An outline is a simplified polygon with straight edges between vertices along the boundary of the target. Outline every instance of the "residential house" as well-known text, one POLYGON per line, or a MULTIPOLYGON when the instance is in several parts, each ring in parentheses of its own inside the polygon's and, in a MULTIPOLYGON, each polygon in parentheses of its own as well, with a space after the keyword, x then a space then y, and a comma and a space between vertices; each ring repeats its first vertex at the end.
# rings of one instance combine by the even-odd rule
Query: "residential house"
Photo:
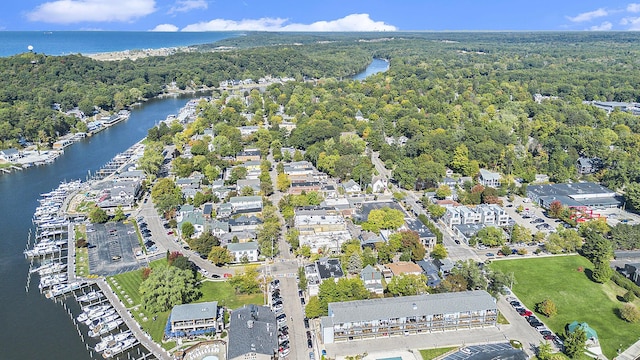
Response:
POLYGON ((242 215, 236 218, 232 218, 228 220, 229 225, 232 232, 248 231, 251 230, 255 231, 263 222, 262 220, 255 216, 248 216, 242 215))
POLYGON ((387 179, 381 176, 374 176, 372 180, 372 191, 375 193, 382 193, 386 191, 388 186, 388 182, 387 179))
POLYGON ((423 272, 427 279, 427 285, 430 287, 436 287, 440 284, 441 280, 439 274, 439 270, 437 266, 430 260, 420 260, 415 263, 420 266, 423 272))
POLYGON ((424 247, 429 250, 433 249, 436 243, 436 235, 419 220, 412 218, 405 218, 405 223, 403 226, 404 229, 416 232, 419 236, 419 238, 424 247))
POLYGON ((435 259, 433 260, 433 264, 437 266, 440 271, 444 274, 449 274, 454 267, 454 264, 452 260, 448 258, 443 258, 445 259, 435 259))
POLYGON ((501 187, 501 174, 484 169, 480 169, 479 173, 479 177, 478 179, 480 184, 486 187, 497 188, 501 187))
POLYGON ((331 279, 332 281, 336 281, 340 278, 344 277, 344 273, 341 266, 339 259, 326 257, 318 260, 312 264, 306 265, 304 269, 308 285, 307 290, 310 296, 314 296, 318 295, 319 285, 324 281, 331 279))
POLYGON ((18 159, 22 157, 21 153, 16 149, 14 148, 10 148, 8 149, 0 150, 0 159, 5 161, 8 162, 14 162, 18 160, 18 159))
POLYGON ((380 295, 382 295, 384 291, 382 284, 382 273, 372 266, 368 265, 363 269, 362 269, 360 273, 360 277, 364 283, 366 289, 371 292, 380 295))
POLYGON ((252 189, 254 194, 258 194, 261 190, 260 185, 260 180, 258 179, 239 179, 237 182, 236 186, 236 190, 239 195, 243 189, 248 187, 252 189))
POLYGON ((260 129, 259 126, 242 126, 237 128, 240 130, 241 136, 248 136, 255 133, 260 129))
POLYGON ((583 175, 587 175, 595 173, 603 168, 603 163, 601 159, 596 157, 590 158, 584 157, 580 157, 577 161, 576 166, 578 174, 583 175))
POLYGON ((624 268, 622 272, 626 277, 632 281, 637 285, 640 285, 640 263, 629 263, 624 265, 624 268))
POLYGON ((316 192, 320 190, 322 185, 319 181, 315 181, 311 180, 312 181, 292 181, 288 191, 289 194, 293 194, 298 195, 304 192, 307 193, 312 191, 316 191, 316 192))
POLYGON ((392 272, 393 276, 412 275, 418 275, 422 274, 422 269, 416 264, 412 262, 400 261, 383 265, 392 272))
POLYGON ((317 209, 311 210, 297 209, 294 218, 294 226, 299 232, 299 240, 300 246, 308 245, 313 253, 321 253, 322 251, 339 252, 342 244, 351 238, 344 217, 334 211, 330 212, 325 209, 317 209))
POLYGON ((233 213, 261 213, 263 204, 261 196, 238 196, 230 198, 229 202, 233 208, 233 213))
POLYGON ((223 246, 228 244, 233 243, 235 237, 239 243, 243 243, 257 240, 257 235, 255 231, 249 230, 247 231, 229 232, 221 235, 219 238, 220 242, 223 246))
POLYGON ((261 154, 260 150, 256 149, 246 149, 243 151, 239 152, 236 156, 236 161, 240 162, 253 161, 259 161, 261 156, 261 154))
POLYGON ((240 263, 245 261, 250 262, 254 262, 258 261, 259 248, 259 244, 256 242, 245 242, 243 243, 230 243, 226 246, 234 258, 234 263, 240 263))
POLYGON ((351 179, 345 183, 341 184, 346 193, 357 193, 362 192, 362 189, 360 185, 352 179, 351 179))

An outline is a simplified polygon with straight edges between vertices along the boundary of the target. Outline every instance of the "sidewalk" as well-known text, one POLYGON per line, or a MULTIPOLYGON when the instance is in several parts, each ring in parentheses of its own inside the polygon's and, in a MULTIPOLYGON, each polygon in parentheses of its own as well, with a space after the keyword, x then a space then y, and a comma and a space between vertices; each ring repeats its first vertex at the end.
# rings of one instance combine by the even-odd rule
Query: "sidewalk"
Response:
POLYGON ((634 360, 640 357, 640 340, 639 340, 617 356, 613 359, 622 360, 634 360))

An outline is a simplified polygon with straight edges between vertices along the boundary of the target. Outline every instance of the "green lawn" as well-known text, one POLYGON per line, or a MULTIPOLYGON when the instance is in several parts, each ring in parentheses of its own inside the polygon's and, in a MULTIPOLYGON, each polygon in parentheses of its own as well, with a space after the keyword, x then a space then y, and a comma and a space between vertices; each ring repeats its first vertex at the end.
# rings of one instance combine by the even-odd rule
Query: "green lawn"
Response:
MULTIPOLYGON (((134 317, 145 331, 149 333, 156 342, 161 343, 164 330, 170 311, 158 313, 152 313, 145 311, 141 305, 141 297, 138 291, 140 285, 142 281, 142 270, 137 270, 107 278, 107 282, 122 301, 130 310, 134 317)), ((264 299, 262 294, 246 295, 235 295, 233 288, 226 282, 216 282, 206 281, 201 284, 201 289, 203 296, 196 302, 218 301, 221 306, 226 306, 233 309, 243 306, 245 304, 263 304, 264 299)), ((151 269, 162 265, 166 265, 166 259, 151 262, 151 269)), ((163 344, 164 348, 169 350, 175 347, 175 342, 163 344)))
MULTIPOLYGON (((616 315, 618 309, 624 304, 616 299, 622 295, 626 292, 612 282, 602 285, 591 281, 587 275, 593 267, 589 261, 581 256, 569 256, 495 261, 490 264, 491 268, 515 274, 516 282, 513 287, 513 291, 527 307, 533 311, 536 303, 548 298, 557 304, 558 314, 550 318, 537 314, 545 324, 558 334, 564 334, 564 329, 567 324, 575 320, 588 323, 597 332, 603 352, 609 358, 613 358, 621 344, 624 350, 637 340, 640 333, 640 324, 632 324, 622 320, 616 315), (580 267, 584 268, 583 272, 579 271, 580 267)), ((640 304, 640 300, 635 300, 636 305, 640 304)))
POLYGON ((86 246, 81 248, 75 248, 75 268, 76 276, 81 277, 85 277, 89 276, 89 270, 88 249, 86 246))
POLYGON ((457 349, 457 347, 448 347, 444 348, 437 348, 433 349, 419 350, 423 360, 431 360, 436 358, 450 351, 457 349))

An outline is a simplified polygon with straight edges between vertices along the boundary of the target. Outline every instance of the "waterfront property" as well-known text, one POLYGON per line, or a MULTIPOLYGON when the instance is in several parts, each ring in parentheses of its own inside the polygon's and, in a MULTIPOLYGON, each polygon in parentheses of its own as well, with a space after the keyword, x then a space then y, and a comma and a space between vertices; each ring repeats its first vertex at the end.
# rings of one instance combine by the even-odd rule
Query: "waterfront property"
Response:
POLYGON ((247 305, 231 312, 229 328, 228 357, 229 360, 243 359, 262 360, 270 360, 275 358, 278 350, 278 333, 275 315, 268 306, 247 305))
POLYGON ((217 301, 208 302, 178 305, 174 306, 171 312, 169 320, 171 333, 174 336, 182 336, 195 335, 206 332, 215 332, 218 327, 218 305, 217 301))
POLYGON ((328 316, 321 318, 321 332, 324 343, 333 343, 338 341, 385 337, 397 335, 405 335, 438 331, 444 331, 468 329, 495 325, 497 320, 498 312, 495 300, 484 290, 462 292, 421 295, 391 298, 383 298, 345 302, 329 303, 328 308, 328 316))

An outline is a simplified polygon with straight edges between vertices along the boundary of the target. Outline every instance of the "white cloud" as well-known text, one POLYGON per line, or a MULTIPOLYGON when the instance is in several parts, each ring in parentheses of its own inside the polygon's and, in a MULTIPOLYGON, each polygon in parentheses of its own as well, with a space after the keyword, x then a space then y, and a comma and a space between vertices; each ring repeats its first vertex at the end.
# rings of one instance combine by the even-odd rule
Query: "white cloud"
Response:
POLYGON ((182 29, 182 31, 235 31, 239 30, 254 31, 310 31, 314 32, 329 31, 396 31, 397 27, 385 23, 381 21, 375 21, 370 18, 368 14, 351 14, 339 19, 328 21, 320 21, 309 24, 303 24, 295 23, 287 24, 288 19, 277 18, 244 19, 239 21, 222 19, 215 19, 208 22, 203 22, 189 25, 182 29))
POLYGON ((155 0, 58 0, 44 3, 43 3, 27 14, 27 18, 31 21, 60 24, 67 24, 83 22, 127 22, 137 18, 152 14, 155 10, 155 0))
POLYGON ((628 3, 626 10, 628 11, 626 12, 636 13, 640 12, 640 4, 636 3, 631 3, 629 5, 628 3))
POLYGON ((612 23, 607 21, 605 21, 599 25, 591 26, 589 29, 589 30, 594 31, 606 31, 611 30, 612 26, 612 23))
POLYGON ((178 0, 172 8, 167 12, 170 14, 178 12, 187 12, 192 10, 201 9, 208 9, 208 4, 206 0, 178 0))
POLYGON ((627 30, 635 31, 640 30, 640 17, 626 17, 621 19, 620 24, 624 26, 629 26, 627 30))
POLYGON ((161 24, 159 25, 158 25, 153 29, 150 31, 161 32, 176 32, 180 29, 178 27, 172 24, 161 24))
POLYGON ((567 17, 570 21, 575 22, 584 22, 593 20, 593 19, 609 15, 608 11, 603 8, 601 8, 596 10, 579 14, 577 16, 573 17, 567 17))

